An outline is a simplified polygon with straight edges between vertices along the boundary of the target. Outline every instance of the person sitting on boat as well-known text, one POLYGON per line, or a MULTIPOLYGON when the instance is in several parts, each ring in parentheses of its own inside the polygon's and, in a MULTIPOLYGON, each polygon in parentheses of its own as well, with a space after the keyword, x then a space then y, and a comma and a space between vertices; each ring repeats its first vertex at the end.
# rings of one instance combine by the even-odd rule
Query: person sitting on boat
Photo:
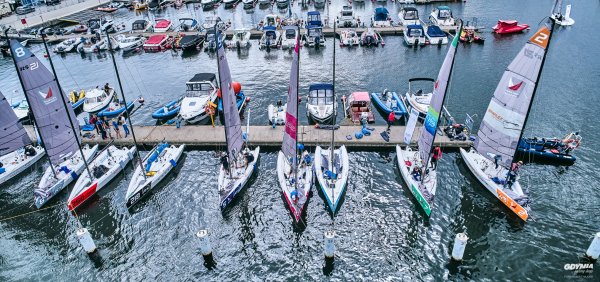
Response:
POLYGON ((104 86, 104 91, 108 94, 110 92, 110 88, 109 83, 106 83, 104 86))
POLYGON ((311 164, 312 160, 311 156, 310 155, 307 151, 304 151, 303 154, 303 160, 307 167, 308 166, 311 164))
POLYGON ((437 169, 437 165, 439 158, 440 160, 442 156, 442 152, 440 147, 436 147, 433 149, 431 161, 431 166, 432 170, 436 170, 437 169))
POLYGON ((34 146, 28 145, 27 145, 24 150, 25 156, 35 156, 37 153, 33 147, 34 146))
POLYGON ((519 162, 512 163, 511 168, 509 172, 507 177, 506 186, 510 189, 512 189, 512 186, 516 179, 520 171, 520 168, 523 163, 522 161, 517 161, 519 162))
POLYGON ((298 199, 299 201, 299 196, 297 190, 295 189, 290 193, 290 197, 295 205, 296 203, 297 205, 298 199))
POLYGON ((458 140, 463 141, 467 140, 467 129, 465 128, 463 128, 463 131, 456 135, 454 139, 458 140))
POLYGON ((421 168, 415 165, 413 168, 412 173, 413 178, 417 181, 421 181, 421 178, 422 172, 421 168))
POLYGON ((281 111, 281 109, 282 105, 283 105, 281 100, 278 100, 277 105, 277 112, 281 111))
POLYGON ((224 169, 226 170, 224 171, 229 171, 229 163, 227 153, 223 153, 223 154, 220 159, 224 169))
POLYGON ((498 169, 499 164, 499 160, 500 162, 502 157, 499 155, 494 155, 494 159, 495 169, 498 169))
POLYGON ((247 152, 245 153, 244 154, 245 158, 247 163, 248 164, 254 161, 254 157, 252 153, 251 152, 247 152))

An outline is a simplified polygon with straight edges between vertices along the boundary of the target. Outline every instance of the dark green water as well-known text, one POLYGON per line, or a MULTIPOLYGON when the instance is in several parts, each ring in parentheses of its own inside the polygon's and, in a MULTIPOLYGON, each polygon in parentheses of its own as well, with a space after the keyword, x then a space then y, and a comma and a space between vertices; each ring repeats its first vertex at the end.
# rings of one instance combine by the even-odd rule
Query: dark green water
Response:
MULTIPOLYGON (((600 231, 600 177, 596 149, 600 147, 597 121, 600 99, 594 85, 600 78, 600 40, 596 35, 600 5, 597 0, 574 1, 572 16, 577 22, 571 28, 557 28, 553 38, 527 128, 527 135, 560 136, 572 130, 581 130, 584 140, 576 165, 568 169, 550 166, 527 165, 521 179, 533 198, 531 220, 523 224, 477 183, 457 153, 446 153, 440 163, 438 192, 432 217, 427 222, 409 192, 402 184, 392 152, 350 152, 351 174, 344 202, 333 221, 315 186, 307 207, 306 228, 294 227, 277 182, 275 172, 276 152, 262 153, 257 175, 232 208, 222 215, 219 210, 216 186, 218 163, 212 151, 188 151, 177 174, 170 177, 148 198, 132 211, 126 210, 124 197, 132 170, 131 166, 78 213, 81 223, 89 228, 100 252, 90 258, 83 252, 75 236, 76 222, 66 209, 67 190, 47 205, 55 207, 11 220, 5 218, 33 211, 32 189, 39 182, 46 164, 42 162, 13 182, 0 188, 0 280, 201 280, 290 280, 295 281, 338 280, 517 280, 546 281, 572 278, 572 272, 564 270, 564 264, 579 262, 594 233, 600 231), (217 266, 212 271, 204 267, 195 231, 209 228, 217 266), (333 271, 323 271, 323 232, 336 230, 336 259, 333 271), (449 262, 453 238, 457 232, 467 232, 469 239, 464 262, 458 265, 449 262)), ((461 121, 467 113, 482 116, 503 71, 533 32, 501 37, 488 33, 498 18, 515 19, 535 27, 549 13, 552 1, 511 1, 471 1, 461 4, 450 3, 456 17, 478 17, 480 25, 488 26, 485 45, 459 46, 448 100, 448 109, 461 121)), ((380 91, 386 88, 402 93, 406 91, 408 78, 425 76, 436 77, 447 47, 406 48, 401 38, 387 36, 385 49, 337 49, 336 90, 347 95, 353 91, 380 91)), ((143 95, 148 103, 133 115, 136 124, 152 124, 150 113, 159 106, 183 93, 185 82, 197 72, 216 72, 215 56, 202 52, 186 55, 166 53, 117 57, 127 96, 132 98, 143 95)), ((233 76, 252 99, 250 103, 252 124, 266 124, 266 106, 285 97, 291 54, 283 51, 266 52, 258 50, 256 40, 248 53, 227 52, 233 76)), ((54 58, 62 85, 67 89, 117 83, 108 54, 96 54, 86 57, 71 54, 54 58)), ((305 95, 309 84, 331 81, 332 45, 318 51, 305 48, 301 51, 301 92, 305 95)), ((249 14, 239 6, 235 10, 216 9, 217 13, 237 27, 254 25, 269 11, 258 7, 249 14)), ((20 86, 10 59, 0 59, 0 88, 6 96, 20 96, 12 92, 20 86)), ((190 6, 180 10, 168 9, 158 17, 176 18, 187 14, 203 19, 203 11, 190 6)), ((373 9, 372 3, 354 5, 362 19, 366 19, 373 9)), ((142 15, 121 11, 116 15, 126 23, 142 15)), ((400 6, 388 1, 387 7, 395 19, 400 6)), ((418 7, 424 19, 434 6, 426 5, 418 7)), ((340 8, 342 2, 335 1, 330 7, 332 18, 340 8)), ((590 280, 600 281, 600 271, 596 270, 590 280)), ((42 54, 39 46, 32 46, 35 54, 42 54)), ((377 114, 378 124, 385 120, 377 114)), ((301 110, 301 121, 306 121, 301 110)))

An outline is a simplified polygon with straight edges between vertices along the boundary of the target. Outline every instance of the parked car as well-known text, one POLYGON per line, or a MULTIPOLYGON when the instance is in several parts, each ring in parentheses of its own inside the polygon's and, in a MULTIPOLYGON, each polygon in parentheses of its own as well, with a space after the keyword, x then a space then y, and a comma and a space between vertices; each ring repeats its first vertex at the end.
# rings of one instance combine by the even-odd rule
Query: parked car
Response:
POLYGON ((18 6, 16 10, 16 14, 20 15, 24 15, 35 11, 35 8, 32 6, 18 6))

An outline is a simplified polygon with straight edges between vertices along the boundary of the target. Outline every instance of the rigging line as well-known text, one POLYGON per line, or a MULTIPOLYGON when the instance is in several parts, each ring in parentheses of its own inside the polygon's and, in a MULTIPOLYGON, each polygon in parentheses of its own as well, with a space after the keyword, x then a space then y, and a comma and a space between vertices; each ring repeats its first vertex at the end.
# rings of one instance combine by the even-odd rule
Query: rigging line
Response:
POLYGON ((62 204, 63 203, 57 203, 57 204, 39 209, 28 212, 21 214, 5 218, 0 219, 0 222, 2 222, 10 220, 21 217, 27 215, 31 214, 45 210, 50 209, 62 204))
MULTIPOLYGON (((59 56, 55 55, 55 57, 60 57, 60 61, 64 67, 64 68, 71 78, 73 82, 77 85, 77 88, 82 89, 81 87, 75 79, 69 70, 69 69, 64 61, 64 57, 63 59, 62 56, 59 56)), ((50 57, 50 54, 49 55, 50 57)))
MULTIPOLYGON (((135 78, 128 65, 124 58, 123 57, 123 62, 131 77, 141 97, 142 91, 137 83, 138 79, 135 78)), ((144 88, 144 93, 148 94, 149 93, 145 87, 145 86, 142 82, 142 88, 144 88)), ((137 74, 141 82, 141 77, 138 72, 137 74)), ((134 70, 138 70, 136 69, 134 68, 134 70)))

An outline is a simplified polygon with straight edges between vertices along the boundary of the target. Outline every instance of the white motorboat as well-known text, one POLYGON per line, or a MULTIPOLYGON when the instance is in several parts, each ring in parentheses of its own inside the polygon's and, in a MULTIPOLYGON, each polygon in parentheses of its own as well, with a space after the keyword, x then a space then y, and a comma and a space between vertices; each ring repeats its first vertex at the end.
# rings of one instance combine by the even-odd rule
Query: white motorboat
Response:
POLYGON ((372 46, 377 47, 381 44, 383 47, 385 44, 380 34, 379 34, 374 30, 371 28, 369 28, 361 34, 360 40, 359 42, 361 46, 368 46, 366 47, 372 46))
POLYGON ((448 38, 446 34, 441 28, 436 25, 429 25, 425 28, 427 29, 425 35, 428 42, 429 40, 429 44, 434 45, 444 45, 448 43, 448 38))
POLYGON ((119 173, 121 173, 133 157, 136 151, 136 147, 118 149, 114 145, 110 145, 101 151, 98 155, 89 165, 89 169, 93 175, 90 176, 86 169, 78 179, 68 199, 68 209, 73 211, 103 188, 107 186, 119 173))
POLYGON ((125 52, 129 52, 135 50, 141 49, 145 42, 145 37, 137 36, 126 36, 121 34, 116 36, 115 39, 118 43, 119 48, 125 52))
POLYGON ((89 90, 86 94, 83 109, 84 111, 90 113, 97 113, 103 110, 108 107, 113 100, 116 94, 113 88, 110 88, 108 92, 97 88, 89 90))
POLYGON ((239 48, 237 49, 245 48, 249 48, 251 45, 250 38, 251 34, 249 30, 244 29, 240 29, 234 31, 232 39, 228 45, 229 48, 239 48))
POLYGON ((439 6, 432 11, 429 18, 430 20, 433 24, 438 26, 443 29, 454 29, 456 25, 456 21, 453 17, 451 9, 447 6, 439 6))
POLYGON ((154 32, 161 33, 167 32, 171 30, 172 28, 172 23, 170 20, 166 19, 156 19, 155 22, 154 28, 154 32))
MULTIPOLYGON (((46 203, 80 176, 85 169, 85 163, 81 157, 81 153, 78 150, 75 154, 66 159, 55 167, 54 170, 50 167, 47 168, 41 179, 37 189, 34 190, 34 202, 38 210, 46 203)), ((98 150, 98 144, 90 148, 86 144, 86 147, 82 149, 86 160, 91 160, 96 154, 98 150)))
POLYGON ((562 13, 562 0, 555 0, 555 3, 553 7, 552 14, 550 17, 554 20, 556 24, 563 26, 570 26, 574 24, 576 22, 570 16, 571 9, 571 5, 566 5, 565 12, 564 16, 562 13))
MULTIPOLYGON (((82 43, 78 46, 78 51, 84 53, 92 53, 101 51, 108 50, 109 46, 109 42, 105 36, 99 40, 95 40, 95 38, 87 39, 82 43)), ((114 50, 119 49, 117 41, 113 37, 109 37, 111 41, 110 44, 114 50)))
POLYGON ((186 83, 186 93, 181 103, 180 114, 184 121, 191 124, 203 121, 210 117, 208 107, 211 107, 211 103, 216 106, 217 100, 218 85, 217 83, 215 74, 211 73, 200 73, 196 75, 186 83))
POLYGON ((177 166, 178 162, 182 155, 185 145, 176 146, 174 145, 169 146, 167 143, 161 143, 148 153, 143 162, 145 165, 144 171, 139 165, 136 169, 129 184, 126 194, 126 205, 128 208, 134 205, 144 197, 166 177, 171 172, 173 168, 177 166))
POLYGON ((280 106, 276 106, 272 104, 271 103, 268 107, 268 118, 270 123, 272 124, 279 125, 283 125, 285 124, 287 103, 286 105, 280 106))
POLYGON ((192 31, 198 31, 201 27, 201 26, 196 19, 190 18, 180 18, 179 21, 180 23, 179 27, 179 31, 187 32, 192 31))
POLYGON ((205 19, 202 24, 202 28, 205 30, 214 30, 215 25, 219 25, 217 27, 217 29, 223 31, 224 29, 224 24, 221 19, 220 17, 213 15, 207 15, 205 19))
POLYGON ((403 7, 398 14, 399 22, 402 26, 406 27, 410 25, 416 25, 420 24, 419 13, 417 9, 413 7, 403 7))
POLYGON ((263 48, 277 48, 281 43, 281 35, 279 31, 273 26, 265 26, 263 29, 263 34, 259 42, 260 46, 261 50, 263 48))
POLYGON ((323 149, 319 146, 317 146, 315 151, 314 168, 316 178, 320 188, 324 195, 331 212, 335 214, 339 208, 342 196, 346 190, 349 173, 349 157, 345 146, 341 146, 339 149, 335 149, 332 155, 331 148, 327 150, 323 149))
POLYGON ((299 36, 299 31, 298 27, 294 26, 284 26, 283 29, 283 33, 281 41, 281 45, 282 49, 290 49, 294 48, 296 41, 296 37, 299 36))
POLYGON ((377 7, 375 10, 373 15, 371 19, 372 23, 372 27, 390 27, 391 25, 391 21, 390 19, 388 10, 384 7, 377 7))
POLYGON ((70 38, 63 41, 53 48, 54 53, 66 53, 71 52, 77 50, 77 46, 83 42, 85 38, 79 37, 75 37, 77 38, 70 38))
POLYGON ((23 99, 19 102, 15 103, 11 105, 13 110, 13 111, 17 117, 18 120, 21 121, 27 118, 29 115, 30 108, 28 103, 26 99, 23 99))
POLYGON ((408 46, 420 46, 425 45, 426 41, 426 38, 424 30, 422 26, 418 24, 416 25, 409 25, 404 27, 403 37, 405 42, 408 46))
POLYGON ((343 46, 356 46, 360 44, 360 39, 357 33, 354 29, 350 29, 348 30, 344 30, 341 32, 340 41, 340 45, 343 46))
POLYGON ((337 26, 340 27, 358 27, 358 22, 356 17, 352 8, 352 6, 343 6, 337 18, 337 26))
POLYGON ((153 30, 153 24, 149 21, 144 19, 140 19, 135 21, 132 23, 132 32, 149 32, 153 30))
POLYGON ((262 25, 263 30, 264 29, 268 27, 273 27, 277 28, 279 27, 281 22, 281 18, 278 15, 274 14, 267 14, 261 22, 260 25, 262 25))
POLYGON ((314 121, 318 123, 322 124, 326 123, 332 119, 334 115, 334 107, 337 108, 337 101, 334 100, 333 85, 331 84, 314 84, 309 86, 309 92, 307 101, 306 106, 307 110, 306 111, 308 117, 314 121))
POLYGON ((11 179, 15 176, 19 174, 42 158, 46 154, 43 148, 39 146, 31 147, 19 149, 2 156, 0 156, 0 163, 4 164, 0 170, 3 173, 0 173, 0 185, 11 179), (25 153, 27 149, 32 153, 25 153))
POLYGON ((408 83, 409 87, 404 99, 407 106, 410 106, 409 111, 411 107, 415 109, 419 112, 419 117, 425 117, 433 95, 433 91, 435 87, 435 80, 431 78, 411 78, 408 83), (431 90, 423 91, 422 87, 421 89, 415 91, 415 87, 413 87, 415 82, 423 82, 431 85, 431 90))

